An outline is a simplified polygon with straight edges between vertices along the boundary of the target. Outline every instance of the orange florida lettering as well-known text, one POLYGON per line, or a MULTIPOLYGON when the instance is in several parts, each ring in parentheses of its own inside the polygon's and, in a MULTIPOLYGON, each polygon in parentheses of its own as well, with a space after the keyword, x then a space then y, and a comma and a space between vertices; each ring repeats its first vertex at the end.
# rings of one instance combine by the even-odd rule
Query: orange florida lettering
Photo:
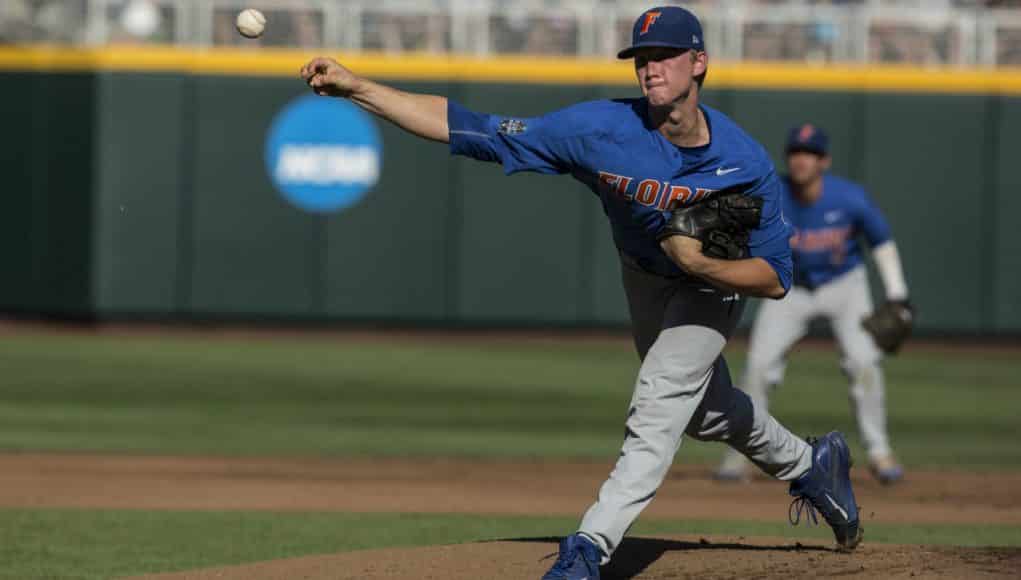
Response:
POLYGON ((644 206, 651 207, 661 211, 671 211, 678 207, 696 202, 703 199, 716 190, 704 188, 696 188, 680 185, 672 185, 668 182, 648 178, 639 180, 634 190, 630 192, 630 187, 635 178, 603 171, 598 171, 598 181, 604 191, 612 191, 621 199, 628 201, 633 201, 644 206))
POLYGON ((663 196, 659 205, 658 209, 662 211, 670 211, 686 203, 693 193, 690 188, 683 186, 670 186, 667 194, 663 196))
POLYGON ((635 199, 640 204, 648 206, 654 206, 660 191, 661 185, 659 181, 651 179, 645 179, 639 183, 635 199))
POLYGON ((808 230, 797 230, 790 240, 791 247, 800 251, 812 252, 842 250, 844 245, 852 229, 847 226, 808 230))
POLYGON ((703 188, 697 188, 694 196, 690 200, 691 204, 692 203, 699 201, 705 198, 709 194, 713 192, 714 190, 703 188))
POLYGON ((617 193, 617 195, 629 202, 633 197, 627 191, 632 179, 631 177, 614 174, 608 172, 600 171, 598 175, 600 183, 607 185, 617 193))

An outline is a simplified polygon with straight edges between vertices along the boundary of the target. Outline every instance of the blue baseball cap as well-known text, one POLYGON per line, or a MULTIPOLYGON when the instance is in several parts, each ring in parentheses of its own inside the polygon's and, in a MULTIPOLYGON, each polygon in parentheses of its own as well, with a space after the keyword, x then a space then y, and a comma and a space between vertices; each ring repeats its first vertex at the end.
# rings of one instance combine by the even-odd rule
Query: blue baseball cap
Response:
POLYGON ((806 123, 791 128, 789 132, 785 151, 789 154, 795 152, 808 152, 823 156, 828 155, 829 141, 827 134, 820 128, 814 125, 806 123))
POLYGON ((644 47, 662 47, 705 51, 701 24, 693 13, 679 6, 665 6, 650 9, 642 13, 634 23, 632 35, 632 45, 618 52, 618 58, 623 59, 631 58, 637 49, 644 47))

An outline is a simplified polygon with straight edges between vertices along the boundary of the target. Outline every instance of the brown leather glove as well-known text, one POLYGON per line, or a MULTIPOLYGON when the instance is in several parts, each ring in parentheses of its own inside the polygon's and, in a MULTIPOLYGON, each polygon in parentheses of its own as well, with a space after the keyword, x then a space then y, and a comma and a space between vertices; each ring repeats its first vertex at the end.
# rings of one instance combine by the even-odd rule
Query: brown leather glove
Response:
POLYGON ((914 318, 914 309, 906 299, 902 301, 888 301, 876 309, 873 313, 862 320, 862 326, 873 338, 877 346, 886 353, 893 354, 897 352, 912 331, 914 318))

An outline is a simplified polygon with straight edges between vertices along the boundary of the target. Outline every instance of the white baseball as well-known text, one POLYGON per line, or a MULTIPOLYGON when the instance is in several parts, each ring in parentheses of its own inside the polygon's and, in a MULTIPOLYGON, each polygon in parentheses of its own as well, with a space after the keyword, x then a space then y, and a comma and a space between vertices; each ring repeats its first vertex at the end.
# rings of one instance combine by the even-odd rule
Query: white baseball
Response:
POLYGON ((242 11, 236 16, 236 27, 240 34, 248 38, 256 38, 262 35, 266 22, 266 17, 259 10, 250 8, 242 11))

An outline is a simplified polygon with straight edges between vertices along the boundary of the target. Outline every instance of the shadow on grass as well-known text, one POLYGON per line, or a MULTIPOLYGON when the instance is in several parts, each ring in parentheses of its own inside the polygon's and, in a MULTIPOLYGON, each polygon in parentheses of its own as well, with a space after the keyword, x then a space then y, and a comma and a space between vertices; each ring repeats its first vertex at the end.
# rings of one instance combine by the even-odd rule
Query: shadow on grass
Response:
MULTIPOLYGON (((694 542, 648 538, 625 538, 616 551, 611 562, 600 570, 602 580, 623 580, 633 578, 642 572, 665 553, 671 551, 722 550, 733 550, 759 552, 832 552, 828 547, 804 545, 799 542, 783 545, 764 546, 727 542, 712 542, 704 539, 694 542)), ((538 538, 512 538, 499 541, 549 543, 557 544, 561 538, 548 537, 538 538)), ((549 560, 551 567, 557 553, 553 553, 549 560)))

